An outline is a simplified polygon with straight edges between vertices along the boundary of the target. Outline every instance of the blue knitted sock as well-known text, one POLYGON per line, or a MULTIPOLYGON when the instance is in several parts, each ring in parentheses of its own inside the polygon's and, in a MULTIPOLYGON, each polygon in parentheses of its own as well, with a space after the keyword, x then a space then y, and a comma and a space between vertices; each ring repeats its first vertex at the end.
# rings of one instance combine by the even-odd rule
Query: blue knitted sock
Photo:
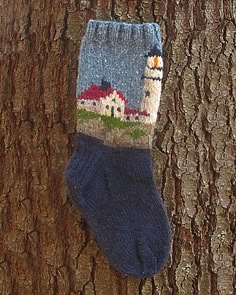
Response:
POLYGON ((159 193, 157 189, 153 178, 151 158, 150 150, 135 149, 127 148, 115 148, 103 145, 100 141, 80 133, 77 141, 75 151, 65 171, 65 177, 69 191, 75 205, 81 208, 83 214, 94 232, 97 241, 103 252, 108 258, 111 264, 118 270, 123 273, 139 277, 143 277, 150 276, 161 270, 168 257, 170 249, 170 230, 165 209, 159 193))
POLYGON ((157 188, 153 177, 151 155, 151 143, 160 99, 163 64, 161 55, 162 50, 159 24, 131 24, 102 21, 89 21, 85 35, 82 41, 79 63, 79 71, 77 93, 78 121, 77 128, 79 135, 74 153, 65 170, 65 177, 72 200, 81 209, 93 231, 99 245, 111 264, 120 272, 139 277, 149 276, 161 270, 167 260, 170 250, 170 226, 160 193, 157 188))

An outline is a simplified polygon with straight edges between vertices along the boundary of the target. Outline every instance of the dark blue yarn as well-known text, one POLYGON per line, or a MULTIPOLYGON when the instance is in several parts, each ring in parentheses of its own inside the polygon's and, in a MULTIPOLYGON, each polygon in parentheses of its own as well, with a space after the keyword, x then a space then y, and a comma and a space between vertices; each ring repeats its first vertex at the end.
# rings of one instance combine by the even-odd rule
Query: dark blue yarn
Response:
POLYGON ((160 271, 165 264, 169 255, 171 242, 171 236, 169 223, 162 199, 154 181, 152 169, 151 151, 146 149, 120 148, 115 148, 106 146, 99 140, 83 134, 79 134, 74 152, 65 170, 64 176, 72 199, 74 204, 80 208, 92 230, 101 249, 106 256, 113 267, 122 273, 135 276, 140 278, 150 276, 160 271))

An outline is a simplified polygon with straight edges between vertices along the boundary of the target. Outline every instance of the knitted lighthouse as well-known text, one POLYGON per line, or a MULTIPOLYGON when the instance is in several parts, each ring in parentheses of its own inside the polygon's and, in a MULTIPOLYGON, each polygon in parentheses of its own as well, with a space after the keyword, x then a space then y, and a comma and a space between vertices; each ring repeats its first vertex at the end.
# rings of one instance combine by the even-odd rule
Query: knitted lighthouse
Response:
POLYGON ((141 111, 145 111, 150 114, 150 122, 151 124, 156 122, 157 114, 160 102, 161 88, 161 83, 163 75, 163 62, 160 49, 155 45, 151 50, 146 56, 147 58, 147 62, 144 74, 142 78, 144 79, 143 94, 141 105, 141 111))

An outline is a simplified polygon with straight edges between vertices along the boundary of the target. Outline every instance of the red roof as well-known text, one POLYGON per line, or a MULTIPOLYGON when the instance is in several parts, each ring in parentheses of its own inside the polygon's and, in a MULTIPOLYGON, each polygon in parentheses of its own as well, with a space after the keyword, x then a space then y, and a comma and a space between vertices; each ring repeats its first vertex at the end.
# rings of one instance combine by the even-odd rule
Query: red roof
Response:
POLYGON ((94 84, 93 83, 90 87, 82 92, 81 93, 77 98, 77 99, 94 100, 100 100, 100 99, 105 97, 108 95, 109 95, 115 91, 116 91, 119 97, 126 103, 128 102, 120 91, 115 90, 117 89, 109 88, 105 90, 102 89, 98 86, 94 84))
POLYGON ((139 115, 150 116, 150 112, 149 114, 146 110, 142 111, 139 111, 139 115))
POLYGON ((133 109, 125 108, 124 113, 128 115, 130 114, 134 115, 136 114, 146 116, 150 116, 149 112, 148 114, 147 111, 141 111, 133 109))
POLYGON ((124 113, 127 114, 133 114, 133 115, 138 113, 138 110, 133 109, 125 108, 124 113))

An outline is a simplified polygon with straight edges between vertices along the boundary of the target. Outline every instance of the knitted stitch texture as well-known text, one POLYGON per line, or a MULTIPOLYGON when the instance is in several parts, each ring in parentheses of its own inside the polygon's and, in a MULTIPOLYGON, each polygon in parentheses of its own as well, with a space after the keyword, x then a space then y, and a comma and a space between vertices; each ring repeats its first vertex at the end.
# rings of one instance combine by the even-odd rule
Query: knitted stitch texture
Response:
POLYGON ((160 30, 159 25, 155 23, 137 24, 118 23, 109 21, 99 21, 89 20, 87 29, 82 40, 79 59, 79 71, 77 83, 77 97, 78 119, 77 130, 87 134, 104 140, 107 145, 144 148, 151 147, 153 132, 153 127, 156 121, 160 100, 163 71, 162 48, 160 30))
POLYGON ((78 135, 75 150, 65 170, 65 178, 72 201, 76 206, 80 208, 92 230, 101 249, 113 266, 122 273, 140 277, 150 276, 161 270, 169 256, 171 241, 170 226, 160 193, 156 185, 152 172, 151 147, 153 133, 160 101, 161 87, 163 72, 162 47, 159 25, 155 23, 137 24, 132 24, 90 20, 83 38, 79 58, 79 67, 77 85, 77 127, 78 135))
POLYGON ((123 273, 138 277, 143 277, 150 276, 161 270, 167 259, 170 251, 170 229, 166 212, 161 198, 153 177, 151 155, 150 150, 125 148, 116 148, 103 145, 101 141, 82 134, 81 133, 78 137, 74 153, 65 171, 65 177, 69 191, 75 205, 79 207, 84 215, 90 226, 101 249, 115 269, 123 273))

